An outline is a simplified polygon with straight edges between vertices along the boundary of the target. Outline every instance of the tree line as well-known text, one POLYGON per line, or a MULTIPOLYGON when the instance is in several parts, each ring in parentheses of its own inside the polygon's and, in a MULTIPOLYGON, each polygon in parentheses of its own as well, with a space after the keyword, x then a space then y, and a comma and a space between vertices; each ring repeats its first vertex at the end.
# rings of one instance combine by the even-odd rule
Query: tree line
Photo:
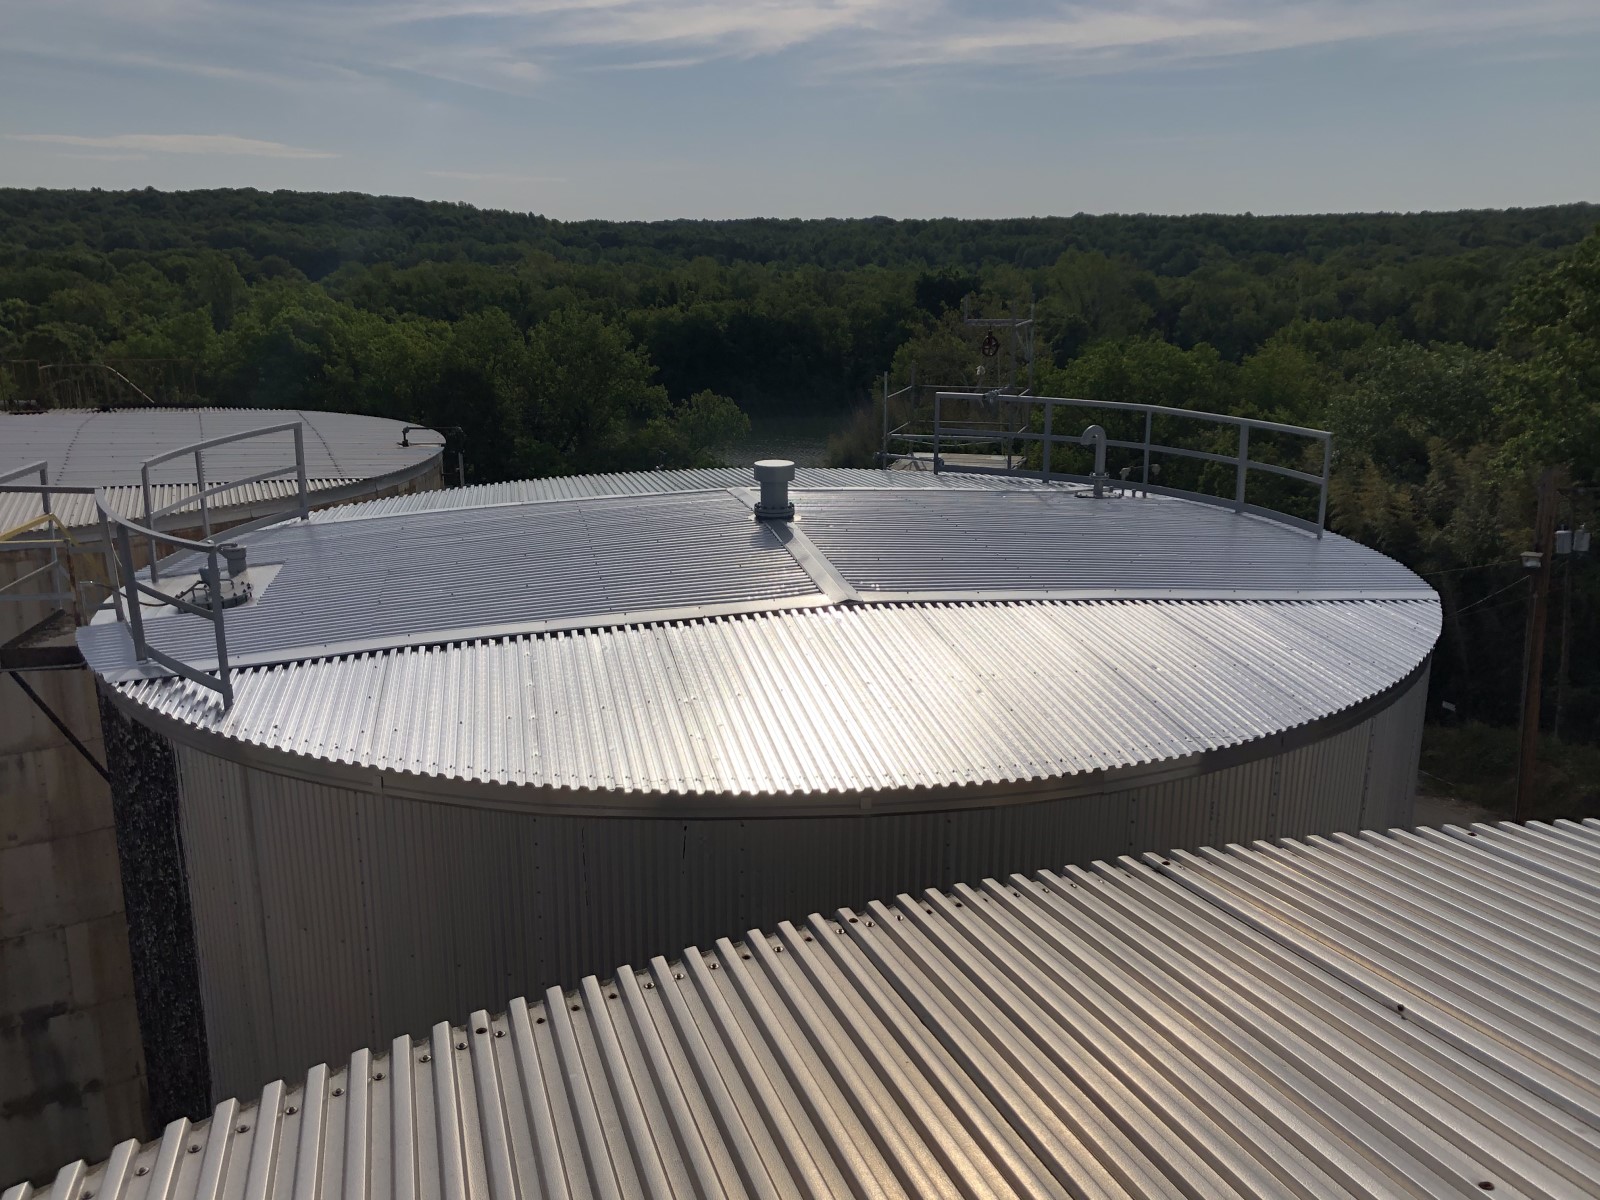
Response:
MULTIPOLYGON (((0 401, 42 396, 41 363, 183 364, 142 378, 160 401, 363 411, 457 429, 474 479, 708 463, 753 413, 848 412, 868 404, 881 374, 972 383, 980 363, 960 308, 1035 316, 1037 392, 1237 413, 1332 429, 1337 437, 1331 525, 1407 563, 1439 589, 1447 613, 1433 696, 1485 721, 1514 721, 1526 594, 1515 560, 1530 538, 1533 473, 1561 465, 1572 483, 1566 520, 1589 520, 1600 440, 1600 205, 1447 213, 1302 216, 1084 216, 1011 220, 575 222, 399 198, 238 190, 171 193, 0 189, 0 401)), ((1562 735, 1600 741, 1595 567, 1577 567, 1547 674, 1562 691, 1562 735)), ((841 461, 864 461, 877 446, 866 424, 835 450, 841 461)))

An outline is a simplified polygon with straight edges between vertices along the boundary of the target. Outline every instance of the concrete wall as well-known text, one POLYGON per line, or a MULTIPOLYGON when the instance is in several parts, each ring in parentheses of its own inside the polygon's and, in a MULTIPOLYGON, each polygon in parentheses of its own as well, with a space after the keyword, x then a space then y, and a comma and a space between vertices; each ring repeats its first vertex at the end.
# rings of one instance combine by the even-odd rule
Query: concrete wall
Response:
POLYGON ((265 1083, 413 1030, 596 974, 780 921, 954 882, 1135 852, 1406 823, 1427 679, 1421 672, 1389 693, 1385 706, 1296 743, 1271 739, 1248 758, 1204 773, 991 808, 859 816, 697 819, 551 816, 421 800, 279 774, 178 744, 180 835, 166 842, 183 849, 213 1099, 256 1091, 265 1083), (1375 753, 1405 776, 1405 788, 1370 778, 1375 753))
MULTIPOLYGON (((4 673, 0 675, 0 1036, 0 1186, 52 1171, 62 1162, 82 1156, 97 1157, 117 1140, 146 1134, 145 1083, 111 803, 107 785, 4 673)), ((91 752, 103 761, 94 687, 86 669, 26 672, 24 678, 56 712, 82 733, 91 752)))

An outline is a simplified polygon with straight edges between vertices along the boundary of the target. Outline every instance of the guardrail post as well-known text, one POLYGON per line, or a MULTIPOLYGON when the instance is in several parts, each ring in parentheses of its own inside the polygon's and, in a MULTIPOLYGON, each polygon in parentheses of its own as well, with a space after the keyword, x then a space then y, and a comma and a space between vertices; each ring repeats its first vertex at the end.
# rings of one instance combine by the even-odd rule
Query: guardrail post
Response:
POLYGON ((1331 472, 1331 452, 1332 442, 1331 435, 1324 435, 1323 440, 1324 449, 1322 477, 1320 486, 1319 503, 1316 536, 1320 539, 1325 529, 1328 490, 1331 472))
POLYGON ((101 542, 104 549, 104 565, 107 571, 107 586, 116 614, 118 621, 127 621, 127 616, 124 607, 121 586, 121 571, 109 524, 106 519, 104 511, 97 505, 101 542))
POLYGON ((303 426, 297 422, 293 427, 293 432, 299 493, 300 515, 302 520, 308 519, 310 513, 308 491, 308 486, 303 437, 303 426))
POLYGON ((1236 469, 1235 512, 1244 512, 1249 462, 1249 424, 1240 423, 1236 469))
POLYGON ((129 622, 137 660, 142 662, 147 659, 142 613, 131 549, 131 540, 126 526, 117 524, 119 567, 125 588, 129 622))
POLYGON ((1043 432, 1042 473, 1044 481, 1048 483, 1051 472, 1052 442, 1052 429, 1054 405, 1047 401, 1043 404, 1045 408, 1043 432))
POLYGON ((212 618, 215 628, 215 640, 218 662, 218 675, 225 709, 231 707, 233 699, 225 635, 225 622, 222 589, 222 577, 218 559, 218 548, 214 545, 209 549, 206 571, 207 583, 211 593, 212 618))
POLYGON ((203 464, 203 450, 196 448, 195 453, 195 465, 202 526, 202 538, 209 540, 211 535, 208 500, 206 494, 206 482, 203 464))
MULTIPOLYGON (((154 529, 154 508, 149 473, 149 463, 141 466, 141 483, 144 506, 144 525, 146 529, 154 529)), ((157 565, 157 552, 155 538, 149 537, 150 570, 152 583, 160 581, 157 565)))
POLYGON ((1151 460, 1153 413, 1147 409, 1145 413, 1142 482, 1148 489, 1151 460))

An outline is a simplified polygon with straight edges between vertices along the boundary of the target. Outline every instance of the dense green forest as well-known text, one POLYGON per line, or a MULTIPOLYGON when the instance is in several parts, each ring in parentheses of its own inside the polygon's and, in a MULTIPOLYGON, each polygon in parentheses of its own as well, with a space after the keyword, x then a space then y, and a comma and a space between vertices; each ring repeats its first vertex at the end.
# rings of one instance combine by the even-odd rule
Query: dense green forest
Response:
MULTIPOLYGON (((1600 450, 1600 205, 1409 215, 1101 217, 977 220, 573 222, 404 199, 239 190, 183 193, 0 191, 0 401, 46 398, 55 364, 114 363, 163 401, 344 409, 399 416, 454 430, 473 479, 708 462, 750 415, 864 411, 882 376, 971 384, 980 361, 959 313, 965 299, 985 314, 1035 313, 1037 392, 1235 412, 1328 428, 1337 434, 1331 526, 1406 561, 1439 589, 1447 612, 1432 693, 1468 718, 1507 724, 1516 716, 1528 587, 1515 558, 1530 540, 1534 475, 1547 465, 1566 471, 1564 521, 1591 521, 1600 450)), ((1569 740, 1600 741, 1599 567, 1578 563, 1554 606, 1545 725, 1569 740)), ((877 444, 866 416, 833 449, 839 461, 868 462, 877 444)))

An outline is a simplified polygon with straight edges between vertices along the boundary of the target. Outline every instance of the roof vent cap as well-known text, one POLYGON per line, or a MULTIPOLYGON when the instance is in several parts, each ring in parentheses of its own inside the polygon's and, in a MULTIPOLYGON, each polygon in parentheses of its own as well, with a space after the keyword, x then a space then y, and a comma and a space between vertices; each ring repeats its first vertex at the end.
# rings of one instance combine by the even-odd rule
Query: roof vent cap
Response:
POLYGON ((754 474, 761 487, 761 498, 754 508, 755 517, 762 520, 790 520, 794 514, 794 507, 788 497, 788 484, 795 477, 796 469, 793 461, 782 459, 763 459, 754 463, 754 474))

